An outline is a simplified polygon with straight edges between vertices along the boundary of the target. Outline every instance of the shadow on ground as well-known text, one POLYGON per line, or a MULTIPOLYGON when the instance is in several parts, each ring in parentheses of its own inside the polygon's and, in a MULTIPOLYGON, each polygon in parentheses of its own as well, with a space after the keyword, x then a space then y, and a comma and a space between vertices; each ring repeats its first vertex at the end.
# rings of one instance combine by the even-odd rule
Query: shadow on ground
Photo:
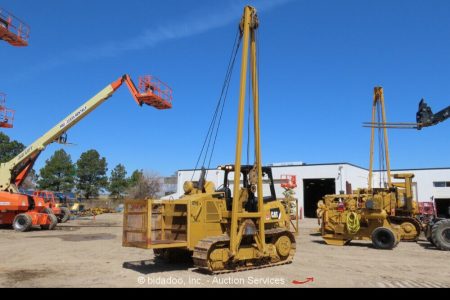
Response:
POLYGON ((31 239, 50 238, 58 238, 64 241, 71 242, 95 241, 100 240, 111 240, 116 238, 116 235, 103 233, 98 233, 100 234, 77 234, 55 235, 51 235, 39 236, 27 237, 31 239))
POLYGON ((141 261, 127 262, 123 263, 123 268, 135 271, 142 274, 147 275, 154 273, 158 273, 176 271, 185 271, 191 269, 189 268, 194 268, 192 261, 169 262, 165 260, 161 259, 156 259, 152 260, 145 260, 141 261))
POLYGON ((351 241, 346 244, 343 246, 328 245, 325 241, 321 240, 315 240, 311 242, 322 245, 329 247, 356 247, 365 248, 374 249, 373 245, 370 243, 360 243, 351 241))
POLYGON ((418 241, 417 244, 418 244, 425 249, 429 250, 440 251, 439 249, 438 249, 429 242, 427 241, 418 241))

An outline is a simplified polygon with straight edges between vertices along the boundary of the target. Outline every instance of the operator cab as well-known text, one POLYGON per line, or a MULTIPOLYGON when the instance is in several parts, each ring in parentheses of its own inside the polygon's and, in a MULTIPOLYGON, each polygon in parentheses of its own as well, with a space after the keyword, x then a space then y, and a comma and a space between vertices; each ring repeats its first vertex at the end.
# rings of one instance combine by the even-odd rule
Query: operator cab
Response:
MULTIPOLYGON (((252 183, 252 175, 255 171, 253 165, 241 165, 241 187, 247 189, 249 197, 244 209, 249 212, 257 212, 257 200, 256 183, 252 183)), ((222 186, 220 186, 217 192, 224 192, 227 206, 227 210, 231 210, 233 199, 232 188, 229 187, 233 185, 234 177, 234 165, 226 165, 224 166, 219 166, 218 169, 224 171, 224 182, 222 186)), ((263 179, 263 192, 264 204, 276 200, 276 195, 273 181, 272 170, 270 167, 262 167, 263 179)))

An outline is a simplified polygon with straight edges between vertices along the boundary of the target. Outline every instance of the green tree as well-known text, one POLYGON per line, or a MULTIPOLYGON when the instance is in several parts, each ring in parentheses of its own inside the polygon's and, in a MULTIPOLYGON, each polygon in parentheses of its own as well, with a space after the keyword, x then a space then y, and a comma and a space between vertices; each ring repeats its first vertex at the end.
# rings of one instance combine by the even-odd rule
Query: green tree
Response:
POLYGON ((16 156, 25 149, 25 146, 21 143, 15 140, 11 140, 7 135, 1 132, 0 133, 0 163, 8 162, 16 156))
POLYGON ((129 184, 128 182, 129 187, 134 187, 139 184, 139 183, 141 179, 144 175, 144 174, 143 170, 135 170, 132 174, 128 180, 129 184))
POLYGON ((162 188, 162 178, 156 173, 152 172, 148 172, 144 173, 141 171, 135 171, 135 177, 134 177, 137 181, 135 185, 130 186, 128 190, 128 196, 132 199, 141 199, 139 200, 150 198, 156 198, 160 192, 162 188))
POLYGON ((106 175, 107 169, 107 165, 106 158, 101 158, 99 153, 95 150, 89 150, 89 151, 82 153, 79 159, 76 164, 77 188, 86 199, 98 196, 101 189, 107 188, 108 184, 108 178, 106 175))
POLYGON ((37 183, 39 189, 44 189, 53 191, 58 192, 71 192, 74 186, 75 180, 75 167, 71 159, 70 155, 66 153, 63 149, 56 151, 46 162, 45 166, 40 170, 40 177, 37 183))
POLYGON ((119 198, 124 194, 128 186, 128 181, 126 177, 127 173, 125 167, 121 164, 119 164, 112 170, 110 179, 109 184, 109 188, 110 194, 112 197, 119 198))

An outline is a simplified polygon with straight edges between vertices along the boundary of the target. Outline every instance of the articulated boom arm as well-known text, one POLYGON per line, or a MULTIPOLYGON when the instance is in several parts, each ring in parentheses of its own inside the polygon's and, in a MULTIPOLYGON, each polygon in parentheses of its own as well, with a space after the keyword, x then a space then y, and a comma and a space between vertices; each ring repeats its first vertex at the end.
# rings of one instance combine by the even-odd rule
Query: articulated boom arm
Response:
POLYGON ((424 127, 429 127, 437 124, 444 121, 449 118, 450 118, 450 106, 434 114, 433 113, 431 109, 427 104, 424 99, 422 99, 419 104, 419 109, 416 116, 419 130, 423 128, 424 127))
POLYGON ((33 166, 39 155, 48 145, 54 142, 64 143, 64 134, 114 94, 114 93, 123 83, 127 84, 134 99, 141 106, 145 104, 152 106, 158 109, 166 109, 171 108, 171 100, 172 94, 170 88, 163 89, 157 84, 153 84, 149 77, 143 77, 141 80, 143 83, 138 90, 131 79, 129 75, 125 75, 106 87, 60 122, 9 162, 0 164, 0 191, 5 191, 18 192, 18 188, 26 177, 33 166))

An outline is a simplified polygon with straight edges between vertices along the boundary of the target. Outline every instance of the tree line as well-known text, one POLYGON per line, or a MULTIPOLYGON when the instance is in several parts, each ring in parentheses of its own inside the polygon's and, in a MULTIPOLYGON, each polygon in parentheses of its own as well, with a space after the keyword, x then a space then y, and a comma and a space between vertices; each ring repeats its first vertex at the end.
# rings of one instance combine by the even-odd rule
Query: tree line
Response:
MULTIPOLYGON (((113 168, 109 177, 107 176, 108 166, 106 158, 101 156, 97 150, 93 149, 87 151, 81 154, 79 159, 74 163, 70 155, 65 150, 61 149, 54 152, 52 156, 46 160, 44 167, 40 170, 38 174, 33 170, 29 175, 24 185, 26 189, 34 186, 38 189, 64 193, 73 192, 79 193, 81 197, 88 199, 97 197, 103 192, 109 192, 110 197, 117 198, 127 197, 137 199, 143 199, 147 197, 155 198, 161 189, 161 182, 160 178, 157 174, 136 170, 132 172, 131 176, 127 177, 127 172, 124 164, 119 164, 113 168)), ((6 162, 10 160, 26 148, 22 143, 11 139, 5 134, 0 132, 0 162, 6 162)))

